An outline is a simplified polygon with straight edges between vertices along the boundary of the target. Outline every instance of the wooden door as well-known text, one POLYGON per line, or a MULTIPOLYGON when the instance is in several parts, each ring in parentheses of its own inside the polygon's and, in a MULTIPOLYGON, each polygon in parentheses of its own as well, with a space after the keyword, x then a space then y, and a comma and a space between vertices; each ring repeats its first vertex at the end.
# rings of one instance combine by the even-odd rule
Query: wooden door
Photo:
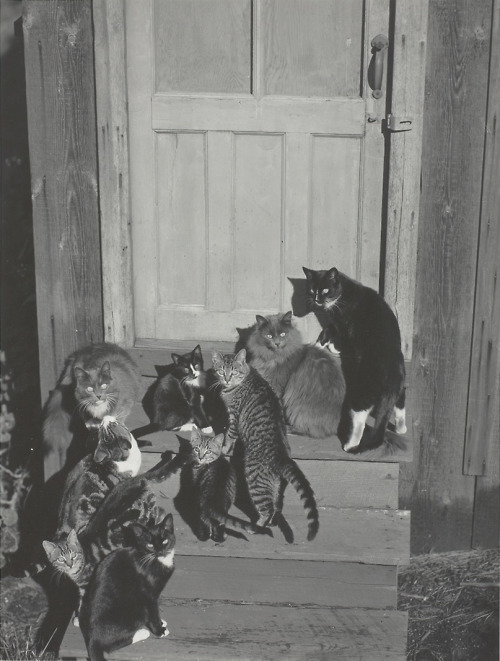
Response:
MULTIPOLYGON (((234 340, 236 327, 252 325, 256 315, 290 310, 294 279, 303 279, 302 264, 314 268, 336 267, 378 289, 379 278, 384 140, 381 127, 386 98, 375 99, 367 81, 372 37, 389 31, 389 0, 126 0, 126 50, 129 123, 135 338, 159 340, 234 340)), ((310 316, 298 320, 307 340, 314 340, 318 330, 310 316)))

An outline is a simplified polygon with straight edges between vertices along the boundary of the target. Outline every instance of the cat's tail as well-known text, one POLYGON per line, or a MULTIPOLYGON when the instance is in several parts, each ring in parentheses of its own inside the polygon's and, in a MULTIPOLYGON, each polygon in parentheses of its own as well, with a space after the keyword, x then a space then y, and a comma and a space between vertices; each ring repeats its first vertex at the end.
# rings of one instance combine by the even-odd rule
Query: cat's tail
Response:
POLYGON ((176 473, 193 458, 192 452, 190 444, 187 441, 185 447, 181 446, 180 450, 175 457, 166 462, 163 461, 147 471, 143 474, 143 478, 147 479, 151 483, 157 483, 165 480, 176 473))
POLYGON ((319 516, 314 493, 308 480, 294 461, 290 458, 285 465, 281 473, 282 477, 291 484, 299 495, 307 514, 308 526, 308 532, 307 537, 308 541, 313 540, 316 536, 319 529, 319 516))

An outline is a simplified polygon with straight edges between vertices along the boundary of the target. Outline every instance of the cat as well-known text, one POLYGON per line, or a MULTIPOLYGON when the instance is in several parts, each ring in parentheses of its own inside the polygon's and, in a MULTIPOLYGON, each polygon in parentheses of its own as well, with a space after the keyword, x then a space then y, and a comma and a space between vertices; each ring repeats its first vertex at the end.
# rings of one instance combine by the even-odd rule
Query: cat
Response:
POLYGON ((260 528, 228 514, 228 511, 234 502, 236 494, 236 475, 233 465, 222 455, 222 448, 224 441, 224 434, 219 434, 215 437, 204 433, 195 427, 191 433, 191 445, 193 449, 194 461, 190 464, 192 489, 194 493, 193 497, 198 505, 198 526, 197 535, 200 540, 205 541, 210 538, 217 542, 223 542, 226 538, 225 527, 232 528, 253 534, 259 532, 269 534, 268 529, 260 528))
MULTIPOLYGON (((189 445, 187 451, 184 447, 171 461, 163 461, 148 471, 117 483, 106 493, 102 493, 102 488, 94 495, 97 509, 93 510, 93 515, 85 517, 85 522, 78 530, 71 528, 66 536, 65 531, 70 524, 65 520, 54 541, 43 540, 43 546, 49 562, 56 571, 64 574, 77 585, 81 601, 94 567, 113 550, 124 545, 123 527, 132 522, 138 522, 147 525, 157 518, 157 510, 156 497, 150 489, 151 484, 162 482, 174 474, 193 458, 192 449, 189 445)), ((81 510, 81 496, 77 507, 81 510)))
POLYGON ((247 342, 247 349, 250 358, 249 362, 271 385, 282 402, 286 420, 295 432, 317 438, 329 436, 336 434, 345 393, 345 383, 341 368, 332 354, 315 346, 303 344, 301 334, 293 325, 291 311, 284 314, 266 316, 256 315, 256 325, 247 342))
POLYGON ((312 309, 326 312, 327 323, 318 339, 319 344, 326 345, 331 341, 340 353, 342 367, 346 383, 346 395, 338 430, 338 436, 345 451, 357 451, 366 447, 375 447, 383 443, 385 431, 392 412, 394 411, 396 432, 402 434, 406 433, 405 413, 405 367, 398 321, 389 306, 377 292, 348 277, 335 268, 317 271, 303 267, 309 287, 309 304, 312 309), (373 430, 360 446, 367 418, 371 414, 375 420, 373 430))
POLYGON ((168 636, 167 623, 160 618, 158 599, 174 570, 175 537, 172 514, 168 513, 154 525, 145 526, 139 523, 130 523, 126 528, 128 546, 113 551, 96 567, 84 596, 80 610, 79 622, 90 659, 96 661, 106 660, 105 653, 145 639, 152 634, 158 637, 168 636))
POLYGON ((86 454, 87 449, 82 439, 87 439, 86 430, 98 427, 105 415, 112 415, 123 424, 139 395, 139 379, 138 368, 129 354, 117 345, 109 343, 102 343, 91 345, 76 351, 67 358, 61 375, 55 388, 50 394, 43 411, 43 443, 45 458, 46 479, 68 463, 73 465, 86 454))
POLYGON ((261 375, 246 362, 246 349, 241 349, 236 355, 214 352, 212 356, 213 366, 221 386, 221 394, 229 413, 229 425, 225 437, 225 450, 230 451, 235 443, 239 443, 242 451, 244 474, 250 497, 258 514, 257 526, 264 527, 276 524, 281 518, 284 491, 287 482, 291 483, 299 495, 307 512, 308 526, 307 540, 313 540, 319 530, 319 517, 313 490, 305 476, 292 458, 286 436, 285 421, 279 400, 273 389, 261 375))
POLYGON ((207 375, 203 368, 203 357, 199 344, 189 353, 181 355, 172 352, 173 365, 168 368, 168 373, 161 377, 158 381, 154 391, 153 402, 153 420, 161 430, 187 430, 192 428, 192 423, 208 432, 212 431, 211 426, 203 406, 204 398, 207 388, 207 375))

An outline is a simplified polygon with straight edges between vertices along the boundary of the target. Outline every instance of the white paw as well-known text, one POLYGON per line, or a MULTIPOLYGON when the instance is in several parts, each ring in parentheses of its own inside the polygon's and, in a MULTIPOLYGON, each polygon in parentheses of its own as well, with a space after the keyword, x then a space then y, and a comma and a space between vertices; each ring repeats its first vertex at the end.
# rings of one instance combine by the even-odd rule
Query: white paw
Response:
POLYGON ((143 628, 145 629, 139 629, 134 635, 132 640, 132 644, 142 641, 148 638, 151 634, 150 630, 143 628))
POLYGON ((196 426, 195 423, 191 422, 188 422, 184 424, 179 428, 179 431, 192 431, 195 426, 196 426))
POLYGON ((73 619, 73 624, 74 626, 79 628, 80 627, 79 623, 79 619, 78 616, 75 616, 73 619))
POLYGON ((407 427, 405 423, 399 423, 399 421, 396 425, 396 433, 402 435, 406 434, 407 432, 407 427))
POLYGON ((204 428, 203 427, 201 431, 206 434, 213 434, 214 432, 212 427, 210 426, 204 428))
POLYGON ((105 415, 102 419, 101 425, 106 429, 110 424, 114 423, 118 422, 117 421, 116 417, 109 415, 105 415))
POLYGON ((163 638, 168 636, 170 632, 169 631, 167 627, 167 622, 163 620, 161 620, 162 626, 163 631, 160 637, 163 638))
POLYGON ((340 351, 339 351, 335 348, 334 344, 329 342, 330 343, 327 343, 326 347, 330 352, 331 353, 335 355, 340 356, 340 351))

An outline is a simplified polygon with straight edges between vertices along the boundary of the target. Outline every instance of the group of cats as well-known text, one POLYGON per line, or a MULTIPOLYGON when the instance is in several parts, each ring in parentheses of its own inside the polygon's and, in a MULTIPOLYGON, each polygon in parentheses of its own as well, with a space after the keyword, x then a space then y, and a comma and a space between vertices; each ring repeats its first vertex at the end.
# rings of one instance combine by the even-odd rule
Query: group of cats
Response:
POLYGON ((213 370, 205 371, 200 346, 184 356, 172 354, 173 362, 154 386, 152 419, 160 429, 182 429, 191 424, 191 439, 174 457, 139 476, 141 456, 136 440, 123 424, 138 396, 139 380, 136 366, 127 352, 113 344, 92 345, 71 354, 44 411, 43 438, 46 453, 58 453, 63 462, 79 428, 92 450, 68 474, 59 511, 59 525, 53 540, 42 543, 51 565, 70 577, 80 590, 79 623, 92 661, 104 659, 104 654, 152 635, 167 636, 168 630, 158 611, 158 598, 173 571, 175 536, 172 516, 158 505, 151 485, 182 469, 190 475, 191 496, 198 506, 197 537, 224 541, 226 528, 270 535, 269 527, 280 523, 286 483, 291 483, 303 502, 308 522, 307 540, 315 539, 320 526, 314 494, 309 482, 290 455, 286 428, 314 437, 325 437, 337 432, 345 451, 358 451, 369 413, 376 420, 367 445, 380 445, 390 416, 394 410, 396 431, 405 433, 404 388, 404 367, 398 321, 381 296, 333 268, 324 272, 303 268, 308 281, 310 310, 326 313, 326 323, 316 346, 303 344, 298 330, 293 325, 291 312, 265 317, 258 315, 245 346, 234 354, 212 353, 213 370), (229 515, 239 479, 244 482, 257 516, 254 524, 229 515), (332 351, 340 353, 340 365, 332 351))

